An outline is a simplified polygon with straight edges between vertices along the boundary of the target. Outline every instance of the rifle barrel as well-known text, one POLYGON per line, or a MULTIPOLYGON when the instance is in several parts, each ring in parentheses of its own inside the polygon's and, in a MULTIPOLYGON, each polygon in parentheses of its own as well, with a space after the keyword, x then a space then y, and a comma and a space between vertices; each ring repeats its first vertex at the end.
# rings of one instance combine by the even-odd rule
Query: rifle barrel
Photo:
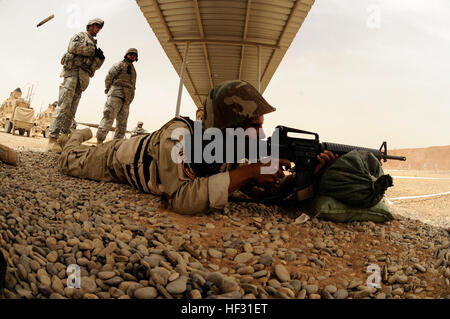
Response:
MULTIPOLYGON (((82 125, 94 128, 99 128, 99 124, 94 124, 81 122, 77 122, 77 125, 82 125)), ((111 127, 110 131, 115 131, 116 129, 115 127, 111 127)), ((130 131, 126 130, 126 133, 133 133, 130 131)))
POLYGON ((326 143, 322 143, 322 149, 324 150, 328 150, 339 155, 342 155, 349 152, 353 150, 359 150, 371 152, 373 154, 380 160, 382 159, 385 160, 389 159, 394 160, 406 161, 406 157, 402 156, 398 156, 388 155, 386 153, 376 149, 369 148, 349 145, 333 143, 329 143, 325 142, 326 143))
POLYGON ((406 157, 404 156, 400 156, 386 155, 385 158, 387 159, 398 160, 402 161, 406 161, 406 157))
POLYGON ((95 128, 97 128, 100 126, 97 124, 85 123, 81 122, 77 122, 78 125, 82 125, 95 128))

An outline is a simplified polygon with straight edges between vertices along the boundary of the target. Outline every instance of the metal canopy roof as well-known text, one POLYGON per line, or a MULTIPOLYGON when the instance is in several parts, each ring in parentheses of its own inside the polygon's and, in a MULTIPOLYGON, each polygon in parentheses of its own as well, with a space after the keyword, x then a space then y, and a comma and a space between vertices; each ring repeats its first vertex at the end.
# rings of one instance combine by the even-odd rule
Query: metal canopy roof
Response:
POLYGON ((211 88, 225 80, 240 79, 248 81, 263 93, 310 10, 315 0, 136 0, 136 1, 171 62, 197 106, 201 107, 206 96, 211 88))

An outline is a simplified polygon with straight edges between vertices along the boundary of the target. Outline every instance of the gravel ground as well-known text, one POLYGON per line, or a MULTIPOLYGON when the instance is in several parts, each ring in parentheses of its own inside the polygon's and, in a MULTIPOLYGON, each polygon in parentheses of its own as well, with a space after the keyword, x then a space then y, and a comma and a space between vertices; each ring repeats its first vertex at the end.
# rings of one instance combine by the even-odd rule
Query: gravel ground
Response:
POLYGON ((8 262, 6 287, 3 292, 3 298, 52 298, 120 299, 137 298, 145 299, 162 298, 259 298, 313 299, 376 298, 450 298, 450 241, 449 230, 397 215, 394 221, 382 224, 363 222, 339 224, 313 218, 303 223, 297 219, 303 211, 291 204, 281 206, 269 206, 253 203, 229 203, 223 212, 216 211, 205 215, 185 216, 168 211, 159 197, 141 193, 125 185, 97 182, 68 177, 60 174, 54 166, 58 156, 42 152, 20 151, 20 166, 13 167, 0 163, 0 247, 8 262), (81 272, 81 288, 67 288, 67 266, 79 264, 81 272), (369 264, 377 264, 381 270, 381 288, 369 288, 367 282, 369 264))

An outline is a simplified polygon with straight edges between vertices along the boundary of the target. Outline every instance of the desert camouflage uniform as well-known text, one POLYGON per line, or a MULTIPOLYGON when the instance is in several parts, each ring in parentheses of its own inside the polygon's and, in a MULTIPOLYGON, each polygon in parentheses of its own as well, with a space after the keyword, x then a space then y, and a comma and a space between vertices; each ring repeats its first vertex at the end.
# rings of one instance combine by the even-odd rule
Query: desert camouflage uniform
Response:
POLYGON ((135 93, 136 75, 136 71, 132 63, 124 60, 115 64, 109 71, 105 80, 106 92, 108 92, 107 99, 103 113, 103 117, 101 121, 96 135, 97 139, 103 141, 106 137, 113 124, 115 118, 116 120, 116 127, 114 139, 122 139, 125 135, 129 111, 129 107, 134 98, 135 93))
POLYGON ((94 56, 96 49, 96 40, 87 32, 80 32, 72 37, 69 44, 68 51, 63 57, 61 62, 64 67, 60 76, 64 78, 63 82, 60 86, 58 104, 53 114, 50 129, 50 137, 57 138, 61 132, 65 134, 70 133, 70 127, 75 116, 82 92, 85 91, 89 84, 89 78, 94 76, 95 72, 102 66, 104 59, 94 56))
MULTIPOLYGON (((172 152, 175 146, 180 143, 183 137, 172 138, 172 133, 178 129, 187 129, 192 133, 192 121, 181 117, 177 117, 168 122, 160 129, 151 134, 141 135, 125 140, 113 140, 95 147, 79 145, 84 141, 90 138, 92 134, 89 129, 75 131, 69 141, 64 147, 59 162, 59 166, 62 172, 69 175, 96 180, 126 183, 146 192, 165 196, 171 208, 179 213, 192 214, 205 211, 211 208, 223 208, 228 200, 228 191, 230 180, 228 171, 232 167, 228 164, 224 164, 206 176, 199 175, 185 162, 175 163, 172 159, 172 152)), ((205 106, 205 120, 202 128, 214 127, 224 128, 239 124, 247 119, 259 116, 276 110, 268 104, 250 84, 240 81, 229 81, 215 88, 210 95, 205 106)))

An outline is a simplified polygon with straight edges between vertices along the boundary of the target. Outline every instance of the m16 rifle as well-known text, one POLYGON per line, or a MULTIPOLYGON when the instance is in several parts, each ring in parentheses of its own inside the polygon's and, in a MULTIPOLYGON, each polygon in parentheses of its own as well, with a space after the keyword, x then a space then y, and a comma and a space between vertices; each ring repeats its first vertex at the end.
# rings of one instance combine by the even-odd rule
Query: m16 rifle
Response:
POLYGON ((385 140, 379 149, 375 149, 357 146, 342 144, 324 142, 320 142, 318 134, 298 129, 281 126, 277 126, 274 134, 278 134, 277 138, 273 135, 267 139, 268 149, 271 150, 278 149, 277 157, 283 159, 287 159, 296 165, 292 170, 295 174, 295 187, 291 192, 305 188, 312 184, 314 180, 314 170, 318 163, 317 156, 326 150, 338 155, 342 155, 354 150, 368 151, 377 157, 380 161, 395 160, 405 161, 407 157, 388 155, 387 150, 387 143, 385 140), (288 136, 289 133, 310 135, 315 138, 301 138, 288 136))

